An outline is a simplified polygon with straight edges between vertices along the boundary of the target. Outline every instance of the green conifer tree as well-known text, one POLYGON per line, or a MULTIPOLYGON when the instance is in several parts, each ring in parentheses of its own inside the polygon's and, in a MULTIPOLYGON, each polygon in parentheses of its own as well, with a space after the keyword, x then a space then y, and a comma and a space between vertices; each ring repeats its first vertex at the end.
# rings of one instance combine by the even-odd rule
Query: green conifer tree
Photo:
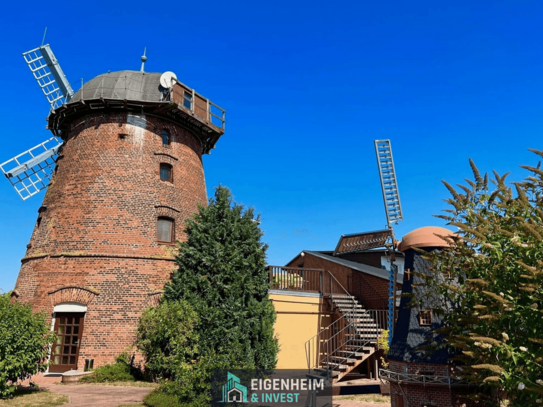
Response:
MULTIPOLYGON (((475 395, 481 405, 498 406, 501 398, 508 397, 511 406, 523 407, 543 405, 543 173, 539 167, 522 166, 532 173, 522 182, 513 184, 514 189, 505 182, 506 175, 501 176, 494 172, 494 189, 490 189, 487 175, 481 176, 474 163, 470 160, 475 180, 466 180, 470 187, 459 185, 461 192, 444 182, 452 196, 447 202, 451 205, 447 215, 438 215, 459 229, 458 238, 445 238, 451 244, 449 248, 425 256, 434 264, 434 273, 424 276, 428 286, 435 289, 423 291, 434 293, 435 312, 443 316, 445 327, 436 330, 444 335, 445 341, 433 344, 436 348, 449 347, 456 354, 451 362, 460 368, 456 372, 470 382, 478 385, 481 391, 475 395)), ((427 303, 429 299, 415 293, 412 305, 427 303)), ((542 157, 543 151, 531 150, 542 157)))
POLYGON ((230 190, 219 185, 207 207, 200 207, 198 214, 186 222, 187 241, 179 243, 178 269, 174 273, 171 283, 166 285, 164 299, 168 301, 186 300, 199 315, 195 331, 199 336, 198 350, 203 358, 212 362, 213 367, 229 369, 238 368, 273 369, 277 361, 278 344, 274 336, 275 309, 268 296, 268 271, 266 265, 266 245, 261 240, 263 234, 259 227, 259 216, 255 216, 252 208, 247 209, 233 201, 230 190))

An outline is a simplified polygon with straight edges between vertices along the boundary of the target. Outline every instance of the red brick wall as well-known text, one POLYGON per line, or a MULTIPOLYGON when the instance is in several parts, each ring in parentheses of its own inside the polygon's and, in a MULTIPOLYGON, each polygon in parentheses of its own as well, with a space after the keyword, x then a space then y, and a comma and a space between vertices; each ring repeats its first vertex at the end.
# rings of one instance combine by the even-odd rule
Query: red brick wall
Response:
MULTIPOLYGON (((463 387, 455 387, 449 388, 447 385, 441 386, 430 385, 401 383, 391 382, 390 385, 391 403, 391 407, 399 407, 395 401, 399 398, 403 399, 403 407, 411 406, 422 407, 475 407, 480 405, 462 396, 469 394, 471 389, 463 387)), ((419 372, 433 372, 434 375, 444 376, 448 375, 448 367, 445 365, 439 365, 423 363, 410 363, 390 361, 389 370, 400 373, 419 374, 419 372)))
POLYGON ((177 246, 157 243, 157 216, 166 216, 175 219, 175 239, 184 240, 183 225, 185 219, 197 211, 197 203, 206 204, 206 194, 200 144, 197 138, 179 126, 148 115, 145 129, 127 123, 127 113, 89 115, 78 119, 73 123, 58 161, 57 169, 43 203, 48 208, 40 210, 40 219, 35 226, 16 285, 20 301, 30 302, 35 310, 44 310, 51 314, 58 300, 58 295, 48 293, 64 286, 87 288, 97 293, 88 305, 78 367, 83 367, 84 358, 95 358, 95 366, 112 361, 114 357, 132 344, 134 331, 140 312, 152 301, 150 295, 161 289, 175 266, 173 258, 177 246), (164 162, 173 165, 173 184, 159 179, 159 165, 164 162), (163 129, 168 129, 172 137, 171 145, 163 147, 161 135, 163 129))
MULTIPOLYGON (((370 275, 333 262, 313 255, 305 252, 305 256, 298 256, 285 266, 290 267, 299 267, 299 264, 303 264, 305 268, 310 268, 323 269, 331 272, 341 285, 353 295, 357 296, 368 309, 388 309, 388 280, 370 275)), ((397 284, 398 288, 401 289, 401 284, 397 284)))

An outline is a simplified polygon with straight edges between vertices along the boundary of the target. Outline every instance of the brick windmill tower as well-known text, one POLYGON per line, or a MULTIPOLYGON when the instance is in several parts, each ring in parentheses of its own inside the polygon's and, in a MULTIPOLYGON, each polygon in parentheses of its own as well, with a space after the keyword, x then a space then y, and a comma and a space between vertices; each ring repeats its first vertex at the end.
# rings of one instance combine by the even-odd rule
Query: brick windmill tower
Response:
POLYGON ((145 55, 140 71, 120 71, 100 75, 84 84, 78 92, 73 92, 49 46, 45 45, 23 55, 52 107, 47 122, 53 138, 0 165, 6 176, 23 199, 47 188, 13 294, 15 300, 31 303, 35 311, 44 310, 51 316, 51 327, 58 333, 58 341, 52 346, 50 372, 59 372, 83 368, 85 358, 93 358, 96 366, 108 362, 131 345, 137 322, 142 310, 158 300, 161 289, 175 267, 176 240, 183 240, 183 222, 197 211, 197 205, 207 203, 202 155, 210 152, 224 132, 224 110, 179 81, 173 73, 149 73, 144 71, 145 55))

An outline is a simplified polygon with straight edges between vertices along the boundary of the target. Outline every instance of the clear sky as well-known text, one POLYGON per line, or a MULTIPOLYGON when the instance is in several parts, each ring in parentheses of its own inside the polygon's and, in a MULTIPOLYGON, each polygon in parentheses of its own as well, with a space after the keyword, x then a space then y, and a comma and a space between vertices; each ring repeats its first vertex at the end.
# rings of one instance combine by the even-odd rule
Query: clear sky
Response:
MULTIPOLYGON (((51 136, 44 129, 48 106, 20 53, 41 45, 44 28, 48 26, 47 38, 71 83, 77 84, 104 72, 139 68, 143 48, 147 46, 147 72, 175 71, 179 79, 227 110, 226 133, 210 156, 204 157, 208 196, 220 182, 231 188, 236 200, 261 212, 269 264, 284 264, 302 250, 333 250, 340 235, 383 228, 386 222, 372 140, 388 138, 392 141, 405 220, 396 228, 399 237, 420 226, 444 224, 432 215, 440 213, 448 193, 441 183, 442 178, 454 184, 471 175, 468 159, 472 157, 482 171, 512 172, 510 180, 519 180, 526 174, 517 165, 538 163, 527 147, 543 149, 543 79, 542 26, 543 1, 342 1, 205 1, 151 2, 147 1, 13 2, 3 6, 0 28, 2 47, 0 119, 2 131, 0 163, 51 136)), ((22 202, 6 180, 0 180, 0 289, 12 290, 44 193, 22 202)))

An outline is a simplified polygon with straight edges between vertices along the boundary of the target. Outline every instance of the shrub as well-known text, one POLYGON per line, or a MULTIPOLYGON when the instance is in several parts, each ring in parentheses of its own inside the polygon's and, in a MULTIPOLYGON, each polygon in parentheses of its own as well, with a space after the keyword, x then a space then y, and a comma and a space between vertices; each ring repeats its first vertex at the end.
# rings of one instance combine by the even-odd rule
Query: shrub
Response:
POLYGON ((194 361, 197 348, 198 335, 193 331, 198 319, 196 313, 190 305, 184 301, 162 303, 157 307, 152 307, 144 311, 140 319, 136 333, 136 345, 144 355, 146 371, 154 378, 174 379, 180 376, 182 371, 189 368, 194 361))
POLYGON ((127 352, 124 352, 117 357, 114 364, 107 364, 98 368, 90 375, 82 377, 79 381, 81 383, 98 383, 124 381, 135 381, 143 378, 141 371, 133 365, 132 361, 127 352))
POLYGON ((24 380, 39 372, 45 371, 47 367, 46 359, 49 349, 49 344, 55 341, 55 335, 46 323, 47 317, 45 313, 33 313, 30 305, 17 302, 10 304, 10 293, 0 294, 0 397, 4 398, 12 395, 16 389, 15 383, 20 380, 24 380))

